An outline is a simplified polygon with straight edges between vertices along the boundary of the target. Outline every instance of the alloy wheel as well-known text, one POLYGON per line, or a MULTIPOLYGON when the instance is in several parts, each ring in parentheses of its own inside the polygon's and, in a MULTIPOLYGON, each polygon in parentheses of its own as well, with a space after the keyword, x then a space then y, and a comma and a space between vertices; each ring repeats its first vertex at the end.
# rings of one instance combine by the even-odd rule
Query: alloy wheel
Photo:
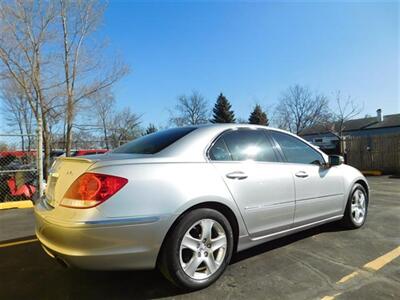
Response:
POLYGON ((222 264, 226 256, 227 242, 226 234, 224 228, 217 221, 210 219, 203 219, 198 221, 189 228, 182 239, 180 247, 180 263, 182 268, 187 275, 192 278, 198 280, 206 279, 215 273, 222 264))
POLYGON ((365 218, 366 212, 366 197, 364 193, 359 189, 357 189, 354 193, 352 197, 351 204, 351 217, 354 222, 358 225, 362 224, 365 218))

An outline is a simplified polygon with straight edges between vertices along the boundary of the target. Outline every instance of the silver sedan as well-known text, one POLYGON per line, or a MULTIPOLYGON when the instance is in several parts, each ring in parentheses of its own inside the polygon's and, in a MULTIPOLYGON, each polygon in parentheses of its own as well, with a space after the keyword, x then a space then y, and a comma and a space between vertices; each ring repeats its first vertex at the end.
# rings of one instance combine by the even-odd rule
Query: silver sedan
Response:
POLYGON ((45 196, 35 207, 37 237, 48 254, 64 265, 89 269, 146 269, 158 267, 165 276, 175 284, 186 289, 199 289, 211 284, 224 272, 233 254, 261 243, 329 222, 336 221, 349 228, 360 228, 366 220, 369 196, 368 182, 359 171, 345 164, 340 156, 329 156, 299 137, 281 130, 255 125, 221 124, 168 129, 139 138, 107 154, 73 158, 59 158, 52 166, 45 196))

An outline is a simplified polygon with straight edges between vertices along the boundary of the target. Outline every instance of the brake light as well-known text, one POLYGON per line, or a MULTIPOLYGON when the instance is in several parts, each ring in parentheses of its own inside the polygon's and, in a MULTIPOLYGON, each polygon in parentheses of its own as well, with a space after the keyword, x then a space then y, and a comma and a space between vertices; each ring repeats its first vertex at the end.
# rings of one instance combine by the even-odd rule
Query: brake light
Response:
POLYGON ((74 181, 65 194, 60 205, 65 207, 76 208, 89 208, 97 206, 108 199, 120 190, 128 181, 126 178, 109 175, 94 173, 84 173, 74 181))

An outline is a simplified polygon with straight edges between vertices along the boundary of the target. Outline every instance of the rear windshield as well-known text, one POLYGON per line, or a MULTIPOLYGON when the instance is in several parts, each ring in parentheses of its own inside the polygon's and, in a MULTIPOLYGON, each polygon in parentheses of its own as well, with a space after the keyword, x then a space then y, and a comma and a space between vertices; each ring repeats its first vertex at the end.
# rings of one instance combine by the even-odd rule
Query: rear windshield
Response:
POLYGON ((186 135, 196 129, 196 127, 182 127, 180 128, 176 128, 165 130, 147 135, 134 140, 121 146, 113 151, 115 153, 123 153, 146 154, 154 154, 164 149, 186 135))

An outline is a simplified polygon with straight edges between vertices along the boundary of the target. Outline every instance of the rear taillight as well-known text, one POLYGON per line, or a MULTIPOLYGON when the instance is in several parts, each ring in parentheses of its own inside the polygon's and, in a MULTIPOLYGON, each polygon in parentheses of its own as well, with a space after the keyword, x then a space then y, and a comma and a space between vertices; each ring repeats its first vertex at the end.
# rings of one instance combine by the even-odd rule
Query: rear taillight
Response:
POLYGON ((90 208, 98 205, 107 200, 121 189, 128 181, 127 179, 115 176, 95 173, 84 173, 74 181, 65 194, 60 205, 65 207, 78 208, 90 208))

